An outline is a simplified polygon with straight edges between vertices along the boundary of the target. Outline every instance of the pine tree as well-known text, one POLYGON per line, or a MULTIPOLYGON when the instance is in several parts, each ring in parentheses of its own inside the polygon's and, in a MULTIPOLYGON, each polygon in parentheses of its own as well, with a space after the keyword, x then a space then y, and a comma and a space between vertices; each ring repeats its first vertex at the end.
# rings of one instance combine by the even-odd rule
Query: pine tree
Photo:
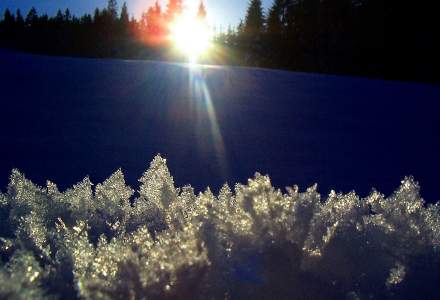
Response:
POLYGON ((247 36, 252 40, 258 40, 264 31, 264 15, 261 0, 251 0, 247 12, 244 25, 244 31, 247 36))
POLYGON ((241 36, 239 38, 240 42, 243 46, 244 53, 243 59, 245 63, 251 65, 255 66, 259 66, 261 61, 260 57, 262 52, 262 38, 264 31, 264 27, 265 23, 261 0, 251 0, 248 7, 247 12, 245 19, 241 36))
POLYGON ((83 25, 88 25, 92 24, 92 16, 89 14, 84 14, 80 19, 80 23, 83 25))
POLYGON ((229 24, 226 34, 226 36, 225 41, 226 39, 226 44, 231 45, 234 43, 235 37, 235 32, 232 26, 230 25, 229 24))
POLYGON ((65 10, 64 17, 64 21, 68 23, 71 21, 72 17, 69 9, 68 8, 65 10))
POLYGON ((118 7, 117 0, 108 0, 107 9, 108 14, 109 14, 111 19, 114 20, 116 20, 118 15, 118 7))
POLYGON ((36 10, 35 7, 32 7, 29 12, 26 18, 25 25, 29 27, 35 26, 38 21, 38 15, 36 10))
POLYGON ((267 30, 266 34, 265 45, 270 51, 270 55, 265 56, 266 64, 267 64, 273 67, 278 65, 278 61, 283 60, 283 53, 285 49, 284 45, 283 36, 286 19, 286 10, 287 0, 274 0, 273 4, 269 10, 267 18, 267 30))
POLYGON ((272 35, 280 35, 282 32, 285 19, 285 8, 286 0, 275 0, 272 6, 269 11, 267 19, 267 32, 272 35))
POLYGON ((206 9, 206 8, 203 1, 201 1, 199 5, 198 10, 197 16, 198 18, 203 20, 206 19, 207 14, 206 9))
POLYGON ((237 33, 239 34, 243 34, 244 32, 244 23, 242 19, 241 19, 237 27, 237 33))
POLYGON ((16 22, 17 28, 21 28, 24 27, 24 20, 22 15, 20 9, 17 9, 16 14, 16 22))
POLYGON ((183 1, 181 0, 169 0, 167 7, 166 17, 168 20, 172 20, 177 17, 176 16, 180 15, 183 9, 183 1))
POLYGON ((122 24, 127 25, 129 22, 129 17, 128 10, 126 2, 124 2, 122 7, 120 16, 120 20, 122 24))
POLYGON ((64 19, 64 16, 61 10, 59 8, 55 17, 54 20, 57 24, 59 24, 63 23, 64 19))
POLYGON ((15 32, 15 25, 16 25, 14 16, 10 11, 9 9, 6 9, 3 18, 3 20, 0 19, 0 45, 3 45, 3 43, 9 44, 14 38, 15 32))
POLYGON ((6 9, 4 15, 3 21, 6 27, 11 27, 13 26, 15 22, 15 18, 13 14, 11 13, 9 9, 6 9))
POLYGON ((143 14, 141 21, 141 27, 145 34, 144 38, 147 38, 148 42, 152 44, 156 44, 160 42, 165 31, 163 19, 162 8, 157 0, 154 6, 150 7, 147 12, 143 14))
POLYGON ((93 20, 95 24, 99 22, 100 20, 101 14, 102 14, 100 10, 98 9, 100 8, 96 8, 94 12, 94 15, 93 20))

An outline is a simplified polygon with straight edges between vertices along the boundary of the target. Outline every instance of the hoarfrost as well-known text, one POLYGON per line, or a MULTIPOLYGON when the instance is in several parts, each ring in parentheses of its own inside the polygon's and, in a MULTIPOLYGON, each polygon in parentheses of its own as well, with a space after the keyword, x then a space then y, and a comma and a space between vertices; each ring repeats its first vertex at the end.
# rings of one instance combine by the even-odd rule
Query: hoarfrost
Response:
POLYGON ((88 178, 62 193, 53 182, 48 182, 45 188, 36 186, 18 171, 13 170, 6 194, 0 194, 0 256, 0 298, 28 299, 51 298, 116 299, 147 299, 156 298, 203 299, 260 298, 299 299, 428 298, 438 294, 436 284, 440 278, 440 205, 426 204, 420 197, 418 184, 410 177, 404 179, 395 193, 387 198, 376 190, 363 200, 354 193, 340 194, 332 191, 324 202, 315 185, 302 192, 294 185, 285 193, 273 187, 269 177, 257 173, 246 185, 237 184, 233 190, 226 183, 215 196, 209 188, 197 196, 189 185, 176 189, 164 158, 157 156, 140 180, 141 186, 137 195, 126 185, 123 173, 119 170, 103 183, 94 187, 88 178))

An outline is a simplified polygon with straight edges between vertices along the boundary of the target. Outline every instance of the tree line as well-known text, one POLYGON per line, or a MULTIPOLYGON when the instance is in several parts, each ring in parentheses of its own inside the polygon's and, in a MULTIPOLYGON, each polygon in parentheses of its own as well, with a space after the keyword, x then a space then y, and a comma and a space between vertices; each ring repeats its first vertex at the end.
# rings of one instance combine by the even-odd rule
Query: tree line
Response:
MULTIPOLYGON (((260 0, 250 0, 246 14, 237 27, 230 27, 224 32, 216 32, 215 39, 217 52, 222 52, 221 60, 213 59, 212 63, 236 64, 313 72, 355 75, 383 78, 438 82, 440 77, 436 75, 439 49, 439 27, 434 8, 430 2, 412 3, 393 0, 275 0, 266 13, 260 0)), ((39 15, 33 7, 24 18, 18 9, 15 14, 6 9, 0 25, 1 46, 48 54, 106 57, 169 59, 167 38, 168 22, 183 11, 184 0, 169 0, 165 9, 157 2, 137 19, 129 17, 126 2, 119 11, 117 0, 109 0, 106 9, 96 9, 93 15, 86 14, 79 18, 72 15, 68 9, 51 17, 46 14, 39 15)), ((198 12, 206 17, 206 10, 202 2, 198 12)))
POLYGON ((149 58, 166 59, 165 51, 168 46, 166 42, 167 28, 164 23, 182 12, 183 6, 182 0, 169 0, 165 11, 157 2, 144 13, 139 20, 129 16, 127 5, 125 1, 120 9, 116 0, 108 0, 107 6, 103 9, 96 8, 93 14, 85 14, 79 18, 71 14, 69 8, 64 11, 59 10, 54 17, 46 14, 39 15, 35 7, 31 8, 25 18, 19 9, 14 14, 7 8, 0 23, 0 46, 13 48, 26 51, 56 55, 65 55, 95 57, 132 58, 149 58))
POLYGON ((439 49, 440 25, 433 4, 425 0, 420 3, 390 0, 275 0, 266 15, 263 10, 261 0, 251 0, 245 17, 236 29, 232 28, 219 36, 220 42, 237 49, 243 54, 244 63, 259 66, 316 72, 357 75, 382 78, 438 82, 440 78, 437 74, 439 49))

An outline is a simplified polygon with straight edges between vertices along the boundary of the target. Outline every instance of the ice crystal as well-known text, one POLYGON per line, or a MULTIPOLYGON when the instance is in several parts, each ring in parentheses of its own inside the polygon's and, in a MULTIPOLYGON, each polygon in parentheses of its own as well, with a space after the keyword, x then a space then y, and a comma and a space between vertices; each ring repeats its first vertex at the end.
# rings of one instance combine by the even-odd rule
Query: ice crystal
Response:
POLYGON ((43 275, 43 270, 30 252, 17 250, 6 265, 0 269, 0 299, 44 299, 44 292, 41 286, 41 279, 43 275))
POLYGON ((0 299, 76 298, 87 299, 225 299, 262 298, 299 299, 427 298, 437 294, 436 282, 440 279, 440 209, 438 204, 427 204, 419 197, 419 186, 412 177, 405 178, 395 193, 387 198, 376 190, 363 200, 354 193, 342 194, 333 191, 323 200, 315 185, 303 192, 296 186, 288 188, 286 193, 273 187, 269 177, 257 173, 246 185, 238 184, 233 189, 225 183, 217 196, 208 188, 197 196, 191 186, 176 188, 164 158, 157 156, 140 180, 141 185, 137 194, 127 186, 121 169, 95 188, 88 178, 62 193, 53 182, 48 182, 45 188, 36 186, 17 170, 13 170, 6 194, 0 194, 0 299))
POLYGON ((398 262, 397 261, 395 268, 391 268, 389 276, 387 280, 387 285, 395 285, 401 283, 404 279, 406 273, 404 265, 398 262))
POLYGON ((140 195, 144 197, 149 201, 154 203, 158 206, 162 208, 166 208, 174 201, 176 197, 176 193, 173 180, 167 167, 165 159, 158 155, 154 159, 151 163, 149 169, 144 174, 140 180, 139 180, 142 184, 140 188, 140 195))

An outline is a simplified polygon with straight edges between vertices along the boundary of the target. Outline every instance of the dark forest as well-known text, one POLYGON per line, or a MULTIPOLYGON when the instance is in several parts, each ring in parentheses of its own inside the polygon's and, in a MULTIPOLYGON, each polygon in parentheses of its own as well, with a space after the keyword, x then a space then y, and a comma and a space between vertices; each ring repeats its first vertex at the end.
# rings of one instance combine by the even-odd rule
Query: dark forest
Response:
MULTIPOLYGON (((379 78, 417 81, 438 82, 440 77, 436 76, 438 47, 439 27, 432 4, 426 3, 414 7, 410 2, 373 0, 275 0, 268 12, 263 12, 261 0, 252 0, 244 17, 237 27, 231 27, 215 34, 216 54, 203 63, 241 65, 333 74, 341 74, 379 78)), ((40 15, 34 7, 25 15, 19 11, 13 12, 6 10, 0 24, 0 46, 38 53, 86 57, 175 60, 180 58, 171 54, 165 38, 167 33, 166 21, 182 10, 182 0, 170 0, 165 8, 156 3, 146 11, 139 20, 130 17, 125 2, 120 8, 115 0, 109 0, 107 7, 79 17, 72 15, 68 9, 63 12, 59 10, 55 16, 40 15)), ((199 11, 202 15, 208 13, 202 3, 199 11)))

